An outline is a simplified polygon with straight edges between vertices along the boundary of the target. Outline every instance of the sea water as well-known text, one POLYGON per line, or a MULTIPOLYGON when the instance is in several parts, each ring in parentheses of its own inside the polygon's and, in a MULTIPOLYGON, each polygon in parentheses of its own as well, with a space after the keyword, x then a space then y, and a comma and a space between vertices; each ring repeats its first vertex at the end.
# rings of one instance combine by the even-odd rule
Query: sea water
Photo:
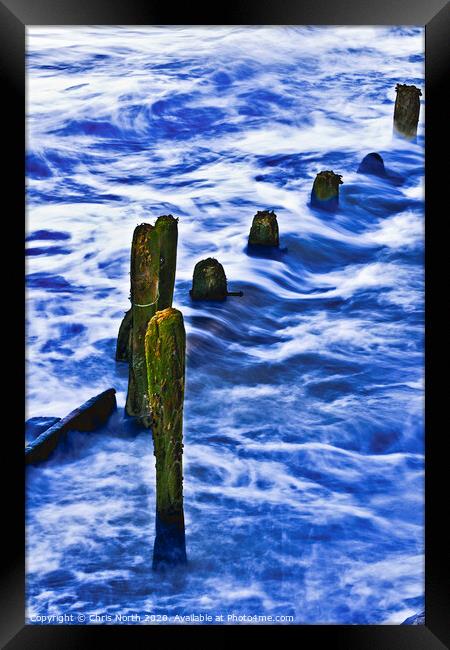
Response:
POLYGON ((399 623, 424 607, 423 255, 424 179, 424 36, 422 28, 330 27, 28 27, 27 37, 27 416, 62 416, 105 388, 116 387, 119 409, 98 433, 73 433, 48 461, 27 469, 27 622, 116 623, 233 623, 260 618, 269 622, 360 624, 399 623), (129 303, 129 249, 135 225, 170 213, 179 219, 179 242, 174 306, 183 312, 187 334, 187 368, 184 422, 184 487, 188 565, 160 574, 151 570, 154 537, 155 475, 151 434, 123 416, 128 377, 127 364, 114 362, 117 331, 129 303), (203 258, 216 257, 224 266, 230 290, 244 293, 220 303, 192 302, 189 295, 194 265, 203 258), (423 92, 417 142, 408 142, 391 136, 396 83, 416 84, 423 92), (262 208, 276 211, 280 230, 280 252, 251 256, 246 247, 252 217, 262 208), (330 169, 342 175, 339 210, 327 213, 309 207, 312 184, 317 172, 330 169), (390 178, 357 174, 359 162, 369 152, 381 153, 390 178))

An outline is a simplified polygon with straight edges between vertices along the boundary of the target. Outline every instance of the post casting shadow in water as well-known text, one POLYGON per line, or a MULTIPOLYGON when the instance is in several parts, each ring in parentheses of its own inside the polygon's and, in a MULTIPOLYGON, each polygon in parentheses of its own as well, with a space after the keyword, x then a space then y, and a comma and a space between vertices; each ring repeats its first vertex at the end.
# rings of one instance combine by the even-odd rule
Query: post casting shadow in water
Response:
POLYGON ((276 260, 281 260, 288 251, 287 247, 280 248, 271 246, 255 245, 247 244, 243 251, 250 257, 263 258, 268 258, 276 260))
POLYGON ((176 516, 174 522, 163 521, 157 513, 156 518, 156 535, 153 552, 153 563, 152 568, 155 570, 163 570, 179 564, 186 564, 187 560, 186 552, 185 539, 184 516, 176 516))

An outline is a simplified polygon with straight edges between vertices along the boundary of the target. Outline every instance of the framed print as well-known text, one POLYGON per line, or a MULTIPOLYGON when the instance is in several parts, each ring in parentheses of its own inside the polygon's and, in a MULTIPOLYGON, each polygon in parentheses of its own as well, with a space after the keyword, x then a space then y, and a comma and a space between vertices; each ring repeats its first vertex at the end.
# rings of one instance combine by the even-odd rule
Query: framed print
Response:
MULTIPOLYGON (((341 648, 444 648, 449 639, 443 569, 447 548, 439 525, 443 475, 439 431, 429 418, 437 410, 437 391, 429 391, 436 355, 429 334, 436 320, 428 298, 440 256, 431 255, 443 177, 435 156, 445 126, 442 90, 448 67, 449 5, 376 4, 287 4, 285 8, 243 6, 220 14, 173 14, 155 4, 14 3, 2 2, 2 60, 11 144, 9 194, 25 229, 11 235, 11 243, 25 244, 25 270, 8 271, 17 279, 15 316, 21 315, 22 277, 25 285, 24 328, 10 327, 25 346, 24 388, 18 372, 11 379, 10 394, 25 397, 25 453, 19 435, 7 437, 9 478, 7 503, 17 524, 8 536, 3 587, 4 647, 83 647, 112 632, 124 639, 162 640, 170 634, 204 634, 273 628, 341 648)), ((22 406, 9 409, 21 419, 10 430, 22 431, 22 406)))

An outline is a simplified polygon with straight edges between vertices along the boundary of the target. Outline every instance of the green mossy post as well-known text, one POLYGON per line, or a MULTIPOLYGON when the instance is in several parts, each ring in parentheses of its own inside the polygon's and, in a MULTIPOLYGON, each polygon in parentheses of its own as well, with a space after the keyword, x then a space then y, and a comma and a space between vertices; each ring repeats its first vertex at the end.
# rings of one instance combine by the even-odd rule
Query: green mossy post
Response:
POLYGON ((158 568, 166 564, 177 564, 186 562, 185 535, 183 503, 183 477, 182 468, 183 436, 182 431, 185 376, 185 358, 186 338, 183 317, 180 311, 170 307, 156 313, 149 322, 145 338, 145 347, 147 370, 149 400, 152 413, 152 430, 156 463, 156 535, 153 556, 153 569, 158 568))
POLYGON ((134 230, 131 254, 131 281, 132 325, 130 332, 129 371, 129 379, 126 406, 127 414, 139 418, 144 427, 151 427, 151 416, 147 386, 147 376, 144 341, 148 323, 155 313, 158 299, 159 273, 159 240, 158 233, 155 227, 149 224, 141 224, 134 230))
POLYGON ((394 133, 398 134, 410 140, 416 139, 420 107, 420 102, 421 90, 413 85, 397 84, 395 89, 397 93, 394 110, 394 133))
POLYGON ((311 196, 311 202, 312 206, 324 209, 336 209, 339 202, 339 185, 343 183, 342 179, 342 175, 336 174, 330 170, 318 172, 314 181, 311 196))
POLYGON ((125 314, 120 326, 117 340, 116 349, 116 355, 115 357, 116 361, 128 361, 129 339, 130 330, 132 329, 132 309, 130 308, 125 314))
POLYGON ((155 227, 158 233, 160 250, 159 283, 159 296, 157 306, 157 312, 172 306, 175 281, 177 250, 178 232, 178 220, 171 215, 163 215, 156 220, 155 227))
POLYGON ((133 237, 131 256, 131 310, 125 315, 119 331, 116 353, 116 360, 128 360, 130 369, 126 409, 127 414, 138 417, 144 427, 151 427, 151 409, 148 401, 147 378, 144 343, 148 322, 157 311, 172 305, 175 280, 178 232, 178 220, 171 215, 162 215, 156 221, 155 226, 148 224, 142 224, 136 228, 133 237))
POLYGON ((194 268, 192 288, 189 292, 193 300, 205 300, 222 301, 228 296, 242 296, 244 292, 229 292, 227 289, 227 279, 222 265, 214 258, 208 258, 197 263, 194 268))
POLYGON ((190 293, 193 300, 224 300, 227 295, 227 279, 222 265, 215 258, 208 258, 197 263, 194 268, 192 289, 190 293))
POLYGON ((263 210, 265 211, 258 211, 253 220, 249 236, 248 243, 250 245, 278 247, 279 245, 279 232, 277 218, 273 210, 271 211, 263 210))

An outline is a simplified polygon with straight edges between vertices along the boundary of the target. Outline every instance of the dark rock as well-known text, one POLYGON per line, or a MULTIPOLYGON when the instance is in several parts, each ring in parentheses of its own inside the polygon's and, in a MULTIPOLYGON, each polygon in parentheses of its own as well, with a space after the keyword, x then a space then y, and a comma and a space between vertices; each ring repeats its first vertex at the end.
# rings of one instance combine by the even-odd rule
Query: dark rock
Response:
POLYGON ((115 393, 115 389, 111 388, 92 398, 60 420, 45 430, 32 442, 25 447, 25 458, 26 464, 40 462, 47 459, 54 450, 62 437, 72 430, 79 431, 92 431, 102 426, 106 421, 110 415, 117 407, 115 393))
POLYGON ((402 176, 391 170, 385 168, 384 161, 380 154, 373 152, 366 155, 361 162, 357 170, 357 173, 376 176, 385 180, 395 185, 401 185, 404 180, 402 176))
POLYGON ((425 613, 424 611, 422 612, 414 615, 406 619, 402 624, 403 625, 425 625, 425 613))
POLYGON ((384 177, 386 176, 386 172, 383 159, 380 154, 376 153, 369 153, 364 157, 359 166, 357 170, 357 173, 369 174, 384 177))
POLYGON ((27 444, 31 441, 35 439, 42 433, 61 420, 60 418, 54 417, 34 417, 29 419, 25 423, 25 440, 27 444))

